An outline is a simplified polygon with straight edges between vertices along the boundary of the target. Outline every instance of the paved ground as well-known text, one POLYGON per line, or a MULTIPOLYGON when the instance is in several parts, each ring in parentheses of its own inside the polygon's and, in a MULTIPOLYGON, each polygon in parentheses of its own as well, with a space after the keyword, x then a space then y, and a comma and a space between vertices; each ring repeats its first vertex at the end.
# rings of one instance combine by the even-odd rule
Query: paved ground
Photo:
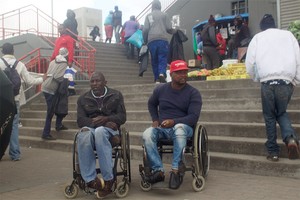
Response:
MULTIPOLYGON (((138 165, 141 161, 132 161, 131 167, 132 171, 132 181, 129 193, 124 199, 133 200, 138 200, 142 199, 149 200, 161 200, 165 199, 182 200, 280 200, 284 199, 295 200, 300 200, 300 179, 295 179, 260 176, 236 173, 212 170, 210 172, 206 183, 205 190, 201 192, 194 192, 191 186, 192 178, 189 172, 186 173, 183 184, 180 189, 175 191, 166 189, 154 189, 148 192, 143 192, 139 187, 139 183, 140 179, 138 171, 138 165)), ((3 200, 58 200, 64 200, 65 198, 63 193, 64 185, 71 182, 72 178, 72 157, 71 153, 48 150, 28 148, 22 148, 22 160, 17 162, 10 161, 6 154, 0 162, 0 199, 3 200)), ((82 192, 80 192, 76 199, 96 199, 95 195, 87 195, 82 192)), ((116 195, 111 195, 106 199, 116 199, 116 195)))

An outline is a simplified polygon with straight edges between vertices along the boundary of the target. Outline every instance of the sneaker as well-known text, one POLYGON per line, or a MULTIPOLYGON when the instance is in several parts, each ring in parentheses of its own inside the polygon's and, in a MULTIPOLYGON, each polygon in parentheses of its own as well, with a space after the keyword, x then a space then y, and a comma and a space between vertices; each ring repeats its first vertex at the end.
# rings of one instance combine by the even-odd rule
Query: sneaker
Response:
POLYGON ((57 127, 55 128, 57 132, 63 130, 68 130, 68 128, 66 126, 62 125, 59 127, 57 127))
POLYGON ((113 178, 112 180, 106 181, 105 182, 104 188, 102 190, 98 190, 96 196, 97 194, 97 198, 103 198, 109 194, 113 192, 112 189, 113 185, 115 184, 115 180, 113 178))
POLYGON ((159 182, 163 182, 165 178, 164 173, 161 171, 156 171, 154 172, 150 175, 145 177, 145 181, 152 184, 159 182))
POLYGON ((166 83, 166 80, 164 75, 162 74, 160 74, 159 77, 159 82, 162 83, 166 83))
POLYGON ((299 148, 297 143, 295 139, 291 138, 288 141, 287 145, 288 151, 288 158, 291 159, 298 159, 299 157, 299 148))
POLYGON ((279 159, 278 155, 268 155, 267 157, 267 161, 268 160, 275 162, 279 161, 279 159))
POLYGON ((18 158, 14 158, 14 159, 11 160, 13 161, 20 161, 22 159, 18 158))
POLYGON ((44 140, 56 140, 56 138, 54 138, 54 137, 50 135, 45 135, 47 136, 43 135, 42 138, 44 140))
POLYGON ((101 180, 97 177, 92 181, 88 182, 87 185, 88 187, 94 189, 98 191, 103 189, 104 188, 104 184, 105 184, 102 178, 101 180))
POLYGON ((178 189, 182 183, 183 179, 183 175, 181 175, 181 173, 173 171, 170 172, 169 187, 171 189, 178 189))
POLYGON ((20 121, 18 125, 19 128, 23 127, 22 123, 20 121))

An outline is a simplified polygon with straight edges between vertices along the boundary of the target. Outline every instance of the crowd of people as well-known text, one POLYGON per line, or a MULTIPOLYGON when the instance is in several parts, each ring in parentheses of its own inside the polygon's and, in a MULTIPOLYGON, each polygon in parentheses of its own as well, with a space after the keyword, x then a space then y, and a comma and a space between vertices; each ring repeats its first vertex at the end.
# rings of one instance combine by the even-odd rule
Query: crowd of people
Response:
MULTIPOLYGON (((170 70, 171 82, 166 83, 166 74, 169 48, 168 35, 179 33, 172 28, 171 22, 166 14, 161 11, 161 4, 159 0, 154 0, 152 4, 152 12, 146 16, 142 32, 144 43, 148 46, 151 56, 151 62, 155 81, 160 83, 154 89, 148 100, 148 110, 153 124, 143 132, 142 137, 151 171, 150 175, 146 179, 151 185, 165 180, 165 171, 157 147, 158 140, 163 138, 173 141, 174 149, 169 182, 169 188, 178 189, 182 183, 183 171, 181 153, 186 144, 188 138, 192 137, 194 128, 200 116, 202 105, 202 97, 199 91, 187 83, 188 66, 184 60, 177 59, 170 62, 170 70)), ((292 96, 295 85, 300 84, 300 52, 298 42, 292 34, 288 31, 277 29, 272 15, 264 15, 260 23, 262 32, 256 34, 249 44, 246 60, 247 71, 254 80, 261 82, 261 93, 263 116, 264 116, 267 135, 266 147, 268 152, 267 159, 271 161, 278 161, 280 149, 277 143, 276 122, 280 124, 282 139, 288 150, 288 158, 293 159, 299 158, 299 148, 298 137, 292 127, 287 111, 287 107, 292 96)), ((120 91, 108 87, 104 74, 99 71, 95 71, 90 78, 90 90, 80 95, 77 101, 77 124, 80 129, 77 139, 78 158, 82 177, 89 187, 95 189, 99 197, 103 198, 112 192, 112 188, 116 181, 113 173, 112 148, 120 143, 120 128, 126 121, 126 110, 123 96, 120 91), (99 164, 104 182, 103 186, 97 175, 95 170, 96 164, 95 150, 97 152, 99 164)), ((15 68, 22 79, 25 83, 36 85, 41 84, 47 107, 45 124, 41 138, 45 140, 52 140, 56 139, 50 134, 52 119, 55 113, 56 117, 55 131, 60 131, 68 129, 62 123, 63 119, 68 113, 68 90, 69 80, 64 77, 66 71, 73 63, 74 41, 78 38, 72 34, 77 32, 69 26, 75 14, 68 10, 68 21, 60 27, 60 36, 56 41, 54 51, 47 72, 41 77, 36 78, 31 76, 22 62, 17 62, 15 68), (72 30, 69 34, 67 30, 72 30)), ((220 55, 224 55, 224 40, 216 30, 214 17, 210 16, 208 23, 201 32, 203 62, 206 63, 208 70, 220 65, 220 55)), ((115 12, 111 12, 106 24, 108 32, 106 42, 111 42, 111 27, 115 31, 116 41, 120 42, 119 32, 123 26, 125 33, 125 39, 129 37, 140 28, 133 15, 122 27, 122 13, 116 5, 115 12)), ((24 104, 24 92, 21 85, 20 91, 14 98, 16 113, 13 119, 9 147, 9 156, 14 161, 20 160, 20 151, 18 139, 20 105, 24 104)), ((230 53, 234 53, 244 39, 249 37, 249 30, 241 24, 239 16, 235 19, 237 28, 235 38, 230 44, 230 53)), ((0 63, 0 67, 3 72, 8 64, 12 65, 16 62, 13 45, 6 42, 2 47, 3 59, 0 63)), ((132 56, 133 49, 127 43, 127 56, 132 56)))
POLYGON ((231 35, 227 38, 223 37, 220 31, 220 27, 218 27, 215 19, 211 14, 208 21, 208 22, 203 28, 202 30, 197 33, 196 42, 197 40, 197 52, 199 56, 202 60, 203 67, 207 69, 212 70, 221 66, 224 59, 237 59, 241 60, 244 56, 238 57, 238 50, 242 47, 247 47, 251 40, 249 28, 247 24, 240 15, 235 16, 233 24, 234 28, 234 34, 230 34, 231 31, 227 30, 227 35, 231 35))

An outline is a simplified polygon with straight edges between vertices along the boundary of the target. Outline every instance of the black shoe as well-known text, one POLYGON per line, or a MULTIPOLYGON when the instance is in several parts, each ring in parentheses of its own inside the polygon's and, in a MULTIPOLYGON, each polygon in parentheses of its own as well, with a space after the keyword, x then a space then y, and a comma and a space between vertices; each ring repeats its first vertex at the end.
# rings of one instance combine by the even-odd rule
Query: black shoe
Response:
POLYGON ((183 179, 183 175, 180 174, 182 173, 176 172, 171 171, 170 173, 169 186, 170 189, 178 189, 182 183, 183 179))
POLYGON ((48 135, 44 136, 43 134, 42 139, 45 140, 56 140, 56 138, 52 137, 54 136, 48 135))
POLYGON ((59 127, 54 128, 57 130, 55 131, 67 130, 69 129, 65 126, 63 125, 62 125, 59 127))
POLYGON ((164 75, 159 75, 159 82, 162 83, 166 83, 166 79, 165 79, 164 75))
POLYGON ((158 171, 154 172, 150 175, 145 177, 145 181, 152 184, 159 182, 160 182, 164 181, 165 177, 163 172, 161 171, 158 171))

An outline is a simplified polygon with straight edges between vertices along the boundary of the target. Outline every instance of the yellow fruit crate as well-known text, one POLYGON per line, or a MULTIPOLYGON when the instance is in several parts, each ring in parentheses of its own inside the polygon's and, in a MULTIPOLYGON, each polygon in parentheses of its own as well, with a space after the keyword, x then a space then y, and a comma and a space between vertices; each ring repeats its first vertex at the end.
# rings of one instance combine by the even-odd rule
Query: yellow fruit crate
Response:
POLYGON ((245 75, 234 75, 230 76, 230 80, 231 78, 232 80, 235 79, 250 79, 250 76, 247 74, 243 74, 245 75))
POLYGON ((230 80, 230 76, 208 76, 207 75, 206 80, 230 80))

